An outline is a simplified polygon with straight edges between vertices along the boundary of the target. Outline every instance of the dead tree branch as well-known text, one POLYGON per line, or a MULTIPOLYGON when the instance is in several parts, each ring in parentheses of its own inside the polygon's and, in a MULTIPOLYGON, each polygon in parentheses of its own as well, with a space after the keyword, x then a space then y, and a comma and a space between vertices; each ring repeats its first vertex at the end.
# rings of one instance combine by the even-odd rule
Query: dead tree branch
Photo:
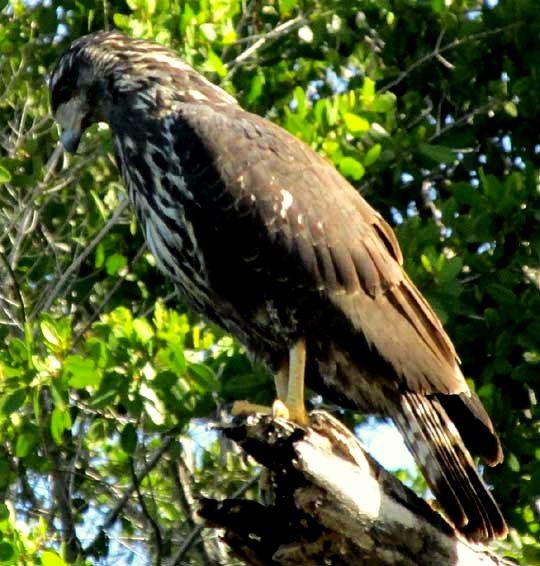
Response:
POLYGON ((437 512, 373 460, 350 431, 326 412, 312 412, 312 424, 307 430, 287 421, 263 415, 245 417, 223 430, 226 436, 233 439, 247 452, 269 470, 269 488, 273 495, 271 505, 243 499, 231 499, 223 501, 203 500, 200 513, 206 520, 208 525, 225 529, 224 539, 238 556, 248 564, 259 566, 313 566, 317 564, 348 565, 416 565, 491 566, 509 564, 491 553, 485 546, 470 543, 462 539, 437 512))

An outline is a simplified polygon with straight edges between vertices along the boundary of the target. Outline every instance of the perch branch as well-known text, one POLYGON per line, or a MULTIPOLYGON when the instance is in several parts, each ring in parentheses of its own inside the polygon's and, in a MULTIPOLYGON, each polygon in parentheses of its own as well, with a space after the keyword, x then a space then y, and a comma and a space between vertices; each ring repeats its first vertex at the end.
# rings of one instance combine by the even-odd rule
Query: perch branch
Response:
POLYGON ((251 415, 223 428, 223 434, 235 441, 248 453, 269 470, 269 491, 273 493, 272 504, 263 504, 252 500, 232 499, 221 501, 202 499, 200 513, 209 525, 225 529, 224 539, 236 554, 248 564, 256 566, 313 566, 317 564, 361 565, 480 566, 509 564, 491 553, 485 546, 471 543, 461 538, 442 516, 373 460, 353 434, 342 424, 326 412, 316 411, 311 414, 311 424, 307 430, 283 419, 273 419, 268 415, 251 415))

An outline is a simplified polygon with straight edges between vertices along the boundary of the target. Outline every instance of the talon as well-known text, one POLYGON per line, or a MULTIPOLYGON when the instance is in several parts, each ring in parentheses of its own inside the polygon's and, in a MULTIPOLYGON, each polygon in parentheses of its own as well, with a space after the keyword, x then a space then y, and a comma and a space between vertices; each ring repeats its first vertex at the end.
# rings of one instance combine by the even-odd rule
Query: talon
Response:
POLYGON ((272 405, 272 415, 274 419, 280 417, 285 419, 290 420, 290 413, 288 408, 286 404, 280 399, 276 399, 272 405))
POLYGON ((309 417, 305 409, 304 398, 304 376, 306 360, 306 345, 305 338, 300 338, 296 344, 290 349, 288 358, 274 376, 278 398, 273 403, 271 408, 265 406, 254 404, 244 400, 236 401, 233 405, 231 412, 233 416, 246 415, 255 413, 270 414, 275 418, 280 417, 296 423, 302 426, 308 426, 310 421, 309 417))
POLYGON ((302 426, 309 426, 310 422, 310 417, 303 406, 299 407, 297 411, 288 410, 289 414, 288 419, 293 422, 302 426))
POLYGON ((248 415, 256 413, 269 414, 273 414, 273 409, 267 406, 255 404, 245 400, 234 401, 231 411, 232 416, 248 415))

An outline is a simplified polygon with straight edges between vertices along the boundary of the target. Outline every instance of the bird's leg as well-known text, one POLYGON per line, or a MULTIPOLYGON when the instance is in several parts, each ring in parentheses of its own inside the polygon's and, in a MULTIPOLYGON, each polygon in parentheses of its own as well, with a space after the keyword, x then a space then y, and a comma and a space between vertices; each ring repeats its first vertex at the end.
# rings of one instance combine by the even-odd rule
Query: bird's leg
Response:
POLYGON ((233 415, 256 413, 270 413, 275 417, 282 417, 302 425, 307 425, 309 421, 304 402, 304 384, 306 357, 306 343, 305 338, 300 338, 290 350, 288 358, 276 373, 274 377, 277 395, 277 399, 273 403, 271 408, 253 404, 247 401, 238 401, 234 403, 232 410, 233 415))
POLYGON ((289 376, 289 363, 288 359, 286 359, 274 376, 274 381, 277 395, 277 399, 281 400, 285 403, 287 399, 288 386, 289 376))
POLYGON ((306 359, 306 342, 303 336, 289 351, 289 358, 288 363, 275 375, 275 380, 278 398, 274 403, 272 409, 273 416, 282 416, 299 424, 306 425, 309 423, 309 418, 305 409, 304 398, 304 383, 306 359))

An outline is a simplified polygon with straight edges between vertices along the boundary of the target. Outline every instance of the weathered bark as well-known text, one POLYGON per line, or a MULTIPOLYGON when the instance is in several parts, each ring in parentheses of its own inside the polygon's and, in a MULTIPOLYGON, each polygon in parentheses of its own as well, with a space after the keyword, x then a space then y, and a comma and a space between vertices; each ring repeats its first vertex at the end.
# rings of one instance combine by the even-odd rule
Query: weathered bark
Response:
POLYGON ((237 418, 235 424, 223 428, 223 433, 236 442, 269 471, 265 475, 272 502, 268 504, 242 499, 219 501, 202 499, 200 513, 209 525, 225 529, 224 538, 234 552, 248 564, 257 566, 384 565, 435 565, 492 566, 510 563, 493 555, 484 546, 470 543, 459 537, 443 517, 374 461, 350 431, 326 412, 312 412, 312 425, 306 430, 291 422, 265 415, 255 415, 237 418))

